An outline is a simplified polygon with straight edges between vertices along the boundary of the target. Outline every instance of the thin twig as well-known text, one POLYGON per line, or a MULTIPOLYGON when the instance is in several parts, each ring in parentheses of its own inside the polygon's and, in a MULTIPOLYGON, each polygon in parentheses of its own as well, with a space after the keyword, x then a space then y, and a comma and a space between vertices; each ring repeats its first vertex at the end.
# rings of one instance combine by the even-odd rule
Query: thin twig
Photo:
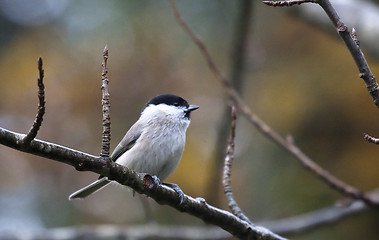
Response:
POLYGON ((363 135, 364 139, 368 141, 369 142, 376 144, 379 144, 379 138, 376 138, 369 135, 365 133, 363 133, 363 135))
POLYGON ((305 167, 322 179, 326 183, 344 195, 349 196, 355 199, 360 199, 370 205, 374 205, 379 206, 379 201, 373 200, 366 196, 359 190, 337 178, 313 161, 294 144, 293 141, 288 141, 277 133, 267 124, 251 111, 249 107, 243 100, 238 93, 229 83, 216 66, 203 42, 195 35, 188 25, 183 19, 179 11, 174 2, 175 1, 169 0, 171 5, 176 19, 190 37, 198 47, 206 60, 210 69, 215 75, 216 77, 224 87, 227 93, 233 100, 243 115, 261 132, 275 143, 297 158, 302 164, 305 167))
POLYGON ((102 109, 103 117, 102 124, 103 128, 102 135, 102 145, 100 157, 108 159, 109 158, 110 150, 110 142, 111 138, 110 123, 111 125, 110 116, 110 98, 108 90, 108 85, 109 81, 107 75, 108 71, 107 66, 108 54, 108 50, 107 45, 106 45, 103 52, 102 73, 102 83, 101 87, 102 93, 102 109))
POLYGON ((288 6, 299 5, 303 3, 317 3, 317 0, 292 0, 288 1, 263 1, 264 4, 275 7, 281 7, 288 6))
POLYGON ((251 220, 245 215, 238 205, 234 198, 234 197, 231 185, 231 169, 234 159, 235 139, 236 117, 237 119, 236 113, 235 106, 232 106, 231 114, 232 118, 231 125, 231 129, 230 136, 228 142, 224 164, 223 178, 222 181, 225 195, 226 195, 227 200, 229 207, 234 215, 235 215, 241 219, 251 224, 252 224, 251 220))
POLYGON ((39 77, 37 81, 38 87, 38 96, 39 100, 38 107, 38 111, 36 115, 35 119, 31 128, 27 134, 22 140, 22 143, 26 145, 30 144, 31 141, 36 137, 39 130, 41 126, 45 112, 45 96, 43 78, 44 78, 43 61, 41 57, 39 57, 38 62, 39 77))

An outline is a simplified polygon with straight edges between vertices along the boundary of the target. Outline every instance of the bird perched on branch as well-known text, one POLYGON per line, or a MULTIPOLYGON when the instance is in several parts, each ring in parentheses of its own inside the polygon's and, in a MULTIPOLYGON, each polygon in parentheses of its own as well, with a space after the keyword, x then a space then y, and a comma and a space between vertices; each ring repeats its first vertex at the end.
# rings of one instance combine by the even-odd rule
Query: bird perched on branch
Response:
MULTIPOLYGON (((162 182, 174 171, 179 163, 184 150, 186 135, 186 131, 190 123, 190 113, 200 107, 193 105, 189 105, 187 101, 178 96, 169 94, 163 94, 152 98, 147 103, 141 113, 140 117, 128 131, 111 155, 112 160, 137 172, 150 174, 159 178, 162 182)), ((68 199, 83 199, 107 185, 111 182, 107 177, 100 176, 98 180, 83 188, 71 194, 68 199)), ((177 191, 182 202, 183 194, 177 185, 164 183, 177 191)))

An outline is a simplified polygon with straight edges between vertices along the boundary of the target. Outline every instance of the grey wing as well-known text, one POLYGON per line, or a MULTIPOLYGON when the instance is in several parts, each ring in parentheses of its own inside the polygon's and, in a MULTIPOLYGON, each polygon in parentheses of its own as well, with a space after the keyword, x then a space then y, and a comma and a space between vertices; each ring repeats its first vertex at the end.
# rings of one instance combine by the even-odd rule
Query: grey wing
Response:
MULTIPOLYGON (((138 139, 140 137, 143 130, 143 126, 141 124, 135 123, 129 130, 125 135, 118 145, 116 147, 110 157, 112 161, 116 161, 121 155, 133 147, 138 139)), ((104 178, 104 176, 100 175, 98 179, 104 178)))
POLYGON ((133 147, 138 139, 140 137, 143 130, 143 125, 142 127, 138 122, 134 124, 125 135, 118 145, 117 145, 115 149, 111 155, 111 159, 114 161, 115 161, 124 153, 133 147))

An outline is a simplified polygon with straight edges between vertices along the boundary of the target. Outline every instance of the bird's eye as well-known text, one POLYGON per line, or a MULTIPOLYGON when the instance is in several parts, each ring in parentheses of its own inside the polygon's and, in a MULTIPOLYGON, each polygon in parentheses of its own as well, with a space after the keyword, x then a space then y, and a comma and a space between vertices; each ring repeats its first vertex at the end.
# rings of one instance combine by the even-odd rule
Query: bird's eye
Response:
POLYGON ((174 102, 173 105, 177 107, 179 106, 179 103, 178 102, 174 102))

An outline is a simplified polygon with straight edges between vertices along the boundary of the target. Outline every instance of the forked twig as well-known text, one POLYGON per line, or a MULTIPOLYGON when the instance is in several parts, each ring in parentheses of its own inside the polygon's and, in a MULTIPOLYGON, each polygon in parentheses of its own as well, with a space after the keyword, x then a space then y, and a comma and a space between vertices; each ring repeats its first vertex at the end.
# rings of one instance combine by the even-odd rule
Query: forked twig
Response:
POLYGON ((45 95, 43 79, 44 78, 43 61, 41 57, 39 57, 38 62, 39 77, 37 81, 38 85, 38 96, 39 100, 38 107, 38 111, 36 115, 35 119, 31 128, 27 134, 22 140, 23 145, 24 144, 30 144, 31 141, 36 137, 39 130, 41 126, 45 112, 45 95))
POLYGON ((252 224, 251 220, 245 215, 238 205, 234 198, 234 197, 231 185, 231 170, 232 164, 234 160, 234 155, 235 143, 234 145, 236 122, 236 117, 237 119, 236 113, 235 106, 232 106, 231 114, 232 118, 231 125, 231 131, 227 146, 225 159, 224 163, 224 167, 222 183, 223 183, 224 192, 226 196, 229 207, 234 215, 235 215, 241 219, 251 224, 252 224))

